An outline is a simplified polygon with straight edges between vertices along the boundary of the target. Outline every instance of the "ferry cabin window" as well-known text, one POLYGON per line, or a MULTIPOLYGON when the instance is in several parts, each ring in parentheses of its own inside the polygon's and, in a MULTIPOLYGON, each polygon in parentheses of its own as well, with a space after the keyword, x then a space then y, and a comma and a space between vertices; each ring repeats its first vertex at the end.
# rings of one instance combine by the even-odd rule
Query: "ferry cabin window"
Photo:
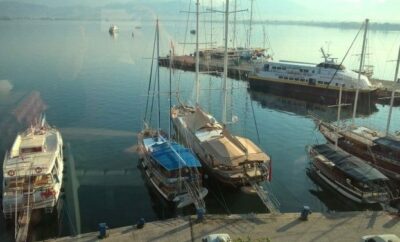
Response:
POLYGON ((22 148, 21 151, 22 154, 33 153, 42 152, 42 147, 32 147, 30 148, 22 148))
POLYGON ((264 71, 269 71, 269 64, 265 64, 264 67, 264 71))
POLYGON ((276 66, 272 66, 272 70, 276 70, 276 66))

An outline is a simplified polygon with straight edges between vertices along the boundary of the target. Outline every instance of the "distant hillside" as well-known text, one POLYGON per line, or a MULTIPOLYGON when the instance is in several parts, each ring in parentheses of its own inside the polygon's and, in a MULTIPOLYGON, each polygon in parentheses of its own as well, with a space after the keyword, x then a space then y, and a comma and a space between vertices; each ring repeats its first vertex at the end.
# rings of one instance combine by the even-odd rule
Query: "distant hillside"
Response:
POLYGON ((183 18, 186 14, 180 14, 180 10, 186 10, 188 6, 182 6, 181 1, 166 1, 161 3, 151 2, 118 3, 114 4, 110 4, 103 6, 91 7, 84 5, 71 5, 60 7, 51 7, 43 5, 27 3, 15 1, 0 1, 0 19, 31 18, 75 19, 88 19, 93 20, 98 19, 102 19, 106 16, 111 16, 111 18, 122 20, 127 20, 139 17, 146 19, 153 19, 157 16, 161 18, 174 18, 176 19, 183 18))
MULTIPOLYGON (((8 20, 18 18, 51 19, 91 20, 130 20, 135 19, 148 20, 152 20, 158 17, 164 21, 185 21, 187 14, 180 11, 187 11, 189 2, 181 0, 174 0, 156 1, 152 0, 140 1, 134 1, 126 3, 118 3, 108 4, 104 6, 100 6, 100 1, 91 7, 87 5, 76 5, 77 0, 73 0, 74 5, 67 1, 65 6, 60 6, 59 2, 50 0, 43 0, 40 2, 47 3, 54 2, 50 5, 46 5, 26 3, 17 0, 13 1, 0 1, 0 20, 8 20)), ((255 21, 256 24, 302 25, 307 26, 312 26, 334 28, 348 28, 355 29, 360 28, 362 19, 360 22, 337 22, 307 21, 264 20, 262 21, 255 21)), ((400 23, 377 23, 372 21, 370 25, 370 30, 395 31, 400 31, 400 23)), ((284 10, 277 8, 278 13, 284 10)), ((194 14, 190 20, 194 22, 194 14)), ((81 3, 88 3, 86 0, 81 3)), ((190 11, 194 11, 193 6, 190 11)), ((215 22, 222 22, 218 20, 215 22)))

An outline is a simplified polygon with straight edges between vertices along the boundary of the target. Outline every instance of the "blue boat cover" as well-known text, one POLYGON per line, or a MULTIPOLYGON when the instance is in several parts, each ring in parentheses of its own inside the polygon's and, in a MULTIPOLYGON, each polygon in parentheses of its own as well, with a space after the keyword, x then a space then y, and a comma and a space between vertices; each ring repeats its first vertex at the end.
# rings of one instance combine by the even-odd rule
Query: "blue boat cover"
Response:
POLYGON ((164 142, 160 144, 156 144, 152 146, 153 152, 152 150, 151 155, 155 161, 156 161, 167 170, 170 171, 185 167, 202 167, 199 161, 190 150, 174 142, 168 143, 169 142, 164 142))
POLYGON ((352 155, 339 148, 336 149, 334 145, 330 144, 322 144, 318 145, 315 145, 311 147, 330 161, 334 163, 336 167, 348 175, 356 180, 363 182, 378 180, 388 180, 388 178, 379 171, 364 161, 359 158, 352 155))

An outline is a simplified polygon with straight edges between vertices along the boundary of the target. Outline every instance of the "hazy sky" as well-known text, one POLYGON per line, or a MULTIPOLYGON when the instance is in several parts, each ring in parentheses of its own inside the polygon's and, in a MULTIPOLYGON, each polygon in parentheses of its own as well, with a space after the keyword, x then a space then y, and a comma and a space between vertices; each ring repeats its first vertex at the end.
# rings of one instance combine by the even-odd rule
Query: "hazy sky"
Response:
MULTIPOLYGON (((400 0, 254 0, 254 4, 255 8, 254 17, 258 19, 285 20, 302 20, 325 21, 361 21, 366 18, 370 18, 374 22, 400 22, 400 0)), ((172 10, 169 7, 183 6, 181 9, 176 9, 177 12, 184 10, 190 1, 194 2, 196 0, 15 0, 13 1, 41 4, 53 7, 80 5, 99 7, 111 4, 129 4, 133 5, 137 4, 154 6, 158 5, 162 9, 172 10)), ((251 0, 236 0, 240 8, 250 8, 250 4, 251 0)), ((226 0, 212 0, 215 5, 221 5, 226 0)), ((202 6, 210 4, 211 0, 200 0, 202 6)), ((235 0, 229 0, 232 7, 235 0)), ((1 1, 11 1, 9 0, 0 0, 1 1)))

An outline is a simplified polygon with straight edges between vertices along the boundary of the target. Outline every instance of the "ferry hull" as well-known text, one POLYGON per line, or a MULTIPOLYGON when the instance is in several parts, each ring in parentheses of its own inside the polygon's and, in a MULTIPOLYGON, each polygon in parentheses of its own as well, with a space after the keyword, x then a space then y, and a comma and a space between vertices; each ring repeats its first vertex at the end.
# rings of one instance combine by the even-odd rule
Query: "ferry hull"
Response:
MULTIPOLYGON (((319 103, 329 105, 333 105, 338 103, 339 94, 339 90, 331 88, 324 87, 320 85, 300 84, 297 83, 285 82, 278 80, 266 78, 262 78, 255 76, 249 76, 249 86, 251 90, 261 91, 271 93, 282 96, 304 100, 306 101, 319 103)), ((372 90, 368 91, 360 91, 358 101, 359 99, 359 104, 368 104, 372 102, 376 101, 377 97, 376 90, 372 90)), ((355 95, 355 90, 343 90, 342 95, 342 103, 346 103, 350 104, 354 103, 355 95)))

